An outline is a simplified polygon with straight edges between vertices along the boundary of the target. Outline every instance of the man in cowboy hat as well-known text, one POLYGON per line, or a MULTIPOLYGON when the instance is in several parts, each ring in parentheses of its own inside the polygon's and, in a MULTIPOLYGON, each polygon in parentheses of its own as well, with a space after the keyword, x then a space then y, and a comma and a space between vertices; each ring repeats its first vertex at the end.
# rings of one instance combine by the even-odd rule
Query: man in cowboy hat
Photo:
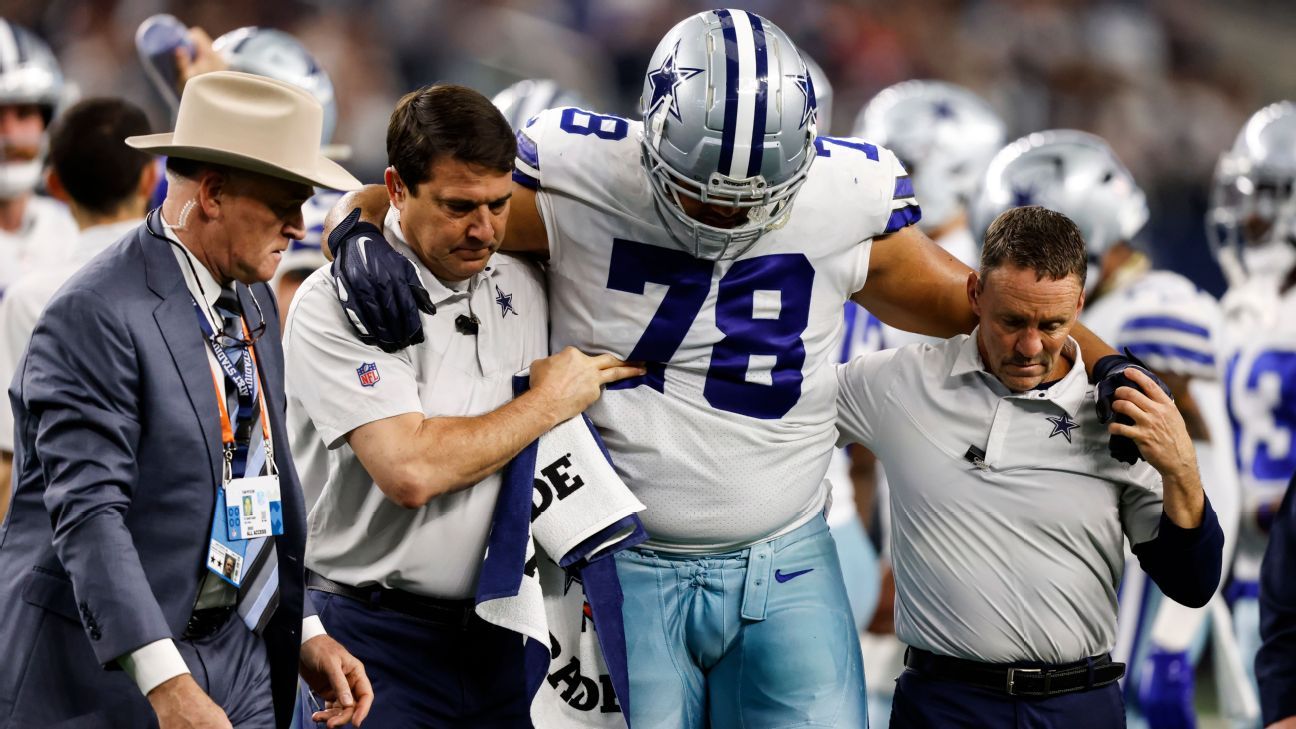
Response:
POLYGON ((318 718, 334 726, 363 720, 373 695, 360 663, 324 633, 303 598, 304 512, 284 429, 283 369, 276 302, 266 286, 290 240, 303 236, 301 205, 315 186, 344 189, 359 186, 352 176, 319 154, 322 108, 308 93, 288 84, 242 73, 217 72, 194 79, 183 94, 174 133, 130 137, 131 147, 168 156, 169 193, 160 210, 84 267, 51 301, 35 331, 10 393, 15 415, 15 490, 9 519, 0 530, 0 642, 15 660, 0 662, 0 727, 285 727, 290 721, 298 672, 332 703, 318 718))

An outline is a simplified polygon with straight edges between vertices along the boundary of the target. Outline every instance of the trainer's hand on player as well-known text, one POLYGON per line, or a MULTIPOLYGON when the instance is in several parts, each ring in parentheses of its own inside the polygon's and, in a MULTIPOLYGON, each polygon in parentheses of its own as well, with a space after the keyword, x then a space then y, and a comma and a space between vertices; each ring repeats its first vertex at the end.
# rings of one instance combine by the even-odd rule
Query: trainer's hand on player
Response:
POLYGON ((391 247, 378 227, 360 219, 360 208, 356 209, 329 234, 329 246, 336 253, 331 268, 338 298, 361 342, 390 353, 425 341, 420 312, 435 315, 436 308, 422 284, 414 263, 391 247))
POLYGON ((224 712, 198 685, 191 674, 186 673, 174 677, 153 688, 146 696, 159 720, 160 729, 233 729, 231 723, 224 712))
POLYGON ((186 48, 176 48, 177 84, 176 95, 181 94, 186 83, 195 76, 210 72, 228 70, 228 65, 224 60, 213 48, 213 41, 205 30, 199 27, 191 27, 188 32, 189 38, 193 45, 193 55, 191 59, 186 48))
POLYGON ((555 423, 560 423, 578 415, 599 398, 602 386, 625 378, 645 375, 646 371, 643 367, 627 363, 609 354, 589 356, 570 346, 558 353, 532 363, 530 369, 530 390, 542 399, 548 412, 553 415, 555 423))
POLYGON ((331 729, 349 724, 359 727, 369 712, 374 698, 374 693, 362 663, 334 639, 327 635, 318 635, 301 646, 300 659, 300 674, 312 691, 327 701, 326 709, 314 713, 311 718, 314 722, 324 722, 331 729))

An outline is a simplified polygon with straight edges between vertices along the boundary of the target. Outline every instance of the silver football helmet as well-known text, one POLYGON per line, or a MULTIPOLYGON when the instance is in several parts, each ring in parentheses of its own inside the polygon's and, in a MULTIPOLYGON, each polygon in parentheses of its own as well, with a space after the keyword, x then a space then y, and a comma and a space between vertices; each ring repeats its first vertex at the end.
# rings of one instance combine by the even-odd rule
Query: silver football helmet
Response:
POLYGON ((260 75, 293 84, 311 93, 324 109, 324 116, 321 143, 326 145, 330 142, 337 123, 338 109, 331 77, 316 61, 313 55, 292 35, 275 29, 249 26, 230 31, 215 40, 212 47, 225 61, 231 70, 260 75))
POLYGON ((15 198, 33 190, 39 182, 43 157, 47 144, 47 129, 64 95, 64 79, 58 63, 48 45, 29 30, 0 19, 0 105, 36 105, 45 123, 41 133, 30 138, 0 138, 0 199, 15 198))
POLYGON ((852 134, 884 146, 896 154, 910 175, 923 214, 920 226, 928 232, 940 227, 973 203, 990 160, 1005 143, 1005 123, 987 102, 966 88, 946 82, 914 80, 896 84, 879 92, 858 114, 852 134))
POLYGON ((1086 293, 1098 285, 1098 267, 1103 255, 1117 242, 1131 242, 1150 217, 1145 195, 1128 170, 1116 157, 1106 142, 1093 134, 1070 130, 1052 130, 1028 135, 1004 147, 990 162, 973 216, 975 231, 983 233, 996 216, 1010 208, 1031 205, 1039 205, 1067 216, 1077 225, 1085 241, 1089 262, 1086 280, 1086 293))
POLYGON ((642 158, 661 217, 676 239, 696 257, 714 260, 739 256, 765 232, 784 223, 813 160, 816 129, 816 96, 812 76, 793 44, 779 28, 758 15, 737 9, 721 9, 694 15, 671 28, 653 53, 640 102, 643 121, 642 158), (693 218, 685 211, 686 199, 704 204, 702 216, 716 225, 693 218), (710 214, 716 208, 731 208, 742 215, 710 214), (729 228, 729 220, 742 221, 729 228))
POLYGON ((589 108, 588 104, 580 94, 561 87, 557 82, 546 79, 524 79, 513 84, 496 94, 491 100, 515 131, 520 129, 530 120, 541 112, 553 108, 572 106, 582 108, 589 108))
POLYGON ((1221 267, 1232 285, 1248 280, 1284 277, 1296 264, 1296 103, 1284 101, 1265 106, 1250 117, 1238 135, 1232 148, 1221 155, 1215 171, 1207 223, 1208 236, 1221 267))

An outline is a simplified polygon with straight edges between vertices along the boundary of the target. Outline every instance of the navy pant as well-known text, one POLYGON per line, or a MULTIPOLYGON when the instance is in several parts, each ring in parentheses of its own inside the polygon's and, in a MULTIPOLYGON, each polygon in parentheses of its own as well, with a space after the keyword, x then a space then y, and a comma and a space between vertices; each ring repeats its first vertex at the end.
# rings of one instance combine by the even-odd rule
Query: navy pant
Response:
POLYGON ((891 729, 1120 729, 1126 726, 1123 700, 1119 682, 1087 691, 1042 698, 1013 696, 963 683, 932 679, 908 668, 897 678, 890 723, 891 729))
MULTIPOLYGON (((530 728, 530 699, 526 692, 523 667, 523 640, 520 635, 474 618, 467 627, 449 627, 314 589, 308 591, 327 632, 363 663, 376 695, 365 729, 423 729, 461 728, 501 729, 530 728)), ((310 721, 311 712, 323 708, 323 700, 302 690, 299 696, 298 727, 324 727, 310 721)))

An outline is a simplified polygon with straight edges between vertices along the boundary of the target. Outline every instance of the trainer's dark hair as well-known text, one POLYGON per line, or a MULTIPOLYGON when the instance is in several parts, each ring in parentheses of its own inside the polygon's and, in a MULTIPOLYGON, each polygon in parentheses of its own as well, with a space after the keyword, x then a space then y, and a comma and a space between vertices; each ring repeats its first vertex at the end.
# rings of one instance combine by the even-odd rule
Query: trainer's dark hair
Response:
POLYGON ((1075 274, 1083 289, 1087 268, 1087 257, 1084 241, 1075 223, 1064 215, 1040 206, 1028 206, 1009 209, 998 216, 990 225, 985 235, 980 264, 980 278, 983 283, 990 271, 1005 264, 1034 270, 1039 281, 1045 278, 1056 280, 1075 274))
POLYGON ((116 98, 91 98, 77 103, 57 119, 51 132, 49 157, 51 165, 69 196, 80 206, 96 214, 107 215, 115 212, 130 199, 137 189, 142 171, 152 160, 150 155, 127 146, 124 141, 126 137, 149 134, 151 130, 147 117, 141 109, 128 101, 116 98))
POLYGON ((418 184, 431 180, 433 163, 447 156, 468 164, 502 172, 512 171, 516 152, 516 143, 513 131, 499 110, 484 96, 470 88, 453 84, 434 84, 409 93, 400 99, 390 118, 386 142, 389 163, 414 195, 418 184))

